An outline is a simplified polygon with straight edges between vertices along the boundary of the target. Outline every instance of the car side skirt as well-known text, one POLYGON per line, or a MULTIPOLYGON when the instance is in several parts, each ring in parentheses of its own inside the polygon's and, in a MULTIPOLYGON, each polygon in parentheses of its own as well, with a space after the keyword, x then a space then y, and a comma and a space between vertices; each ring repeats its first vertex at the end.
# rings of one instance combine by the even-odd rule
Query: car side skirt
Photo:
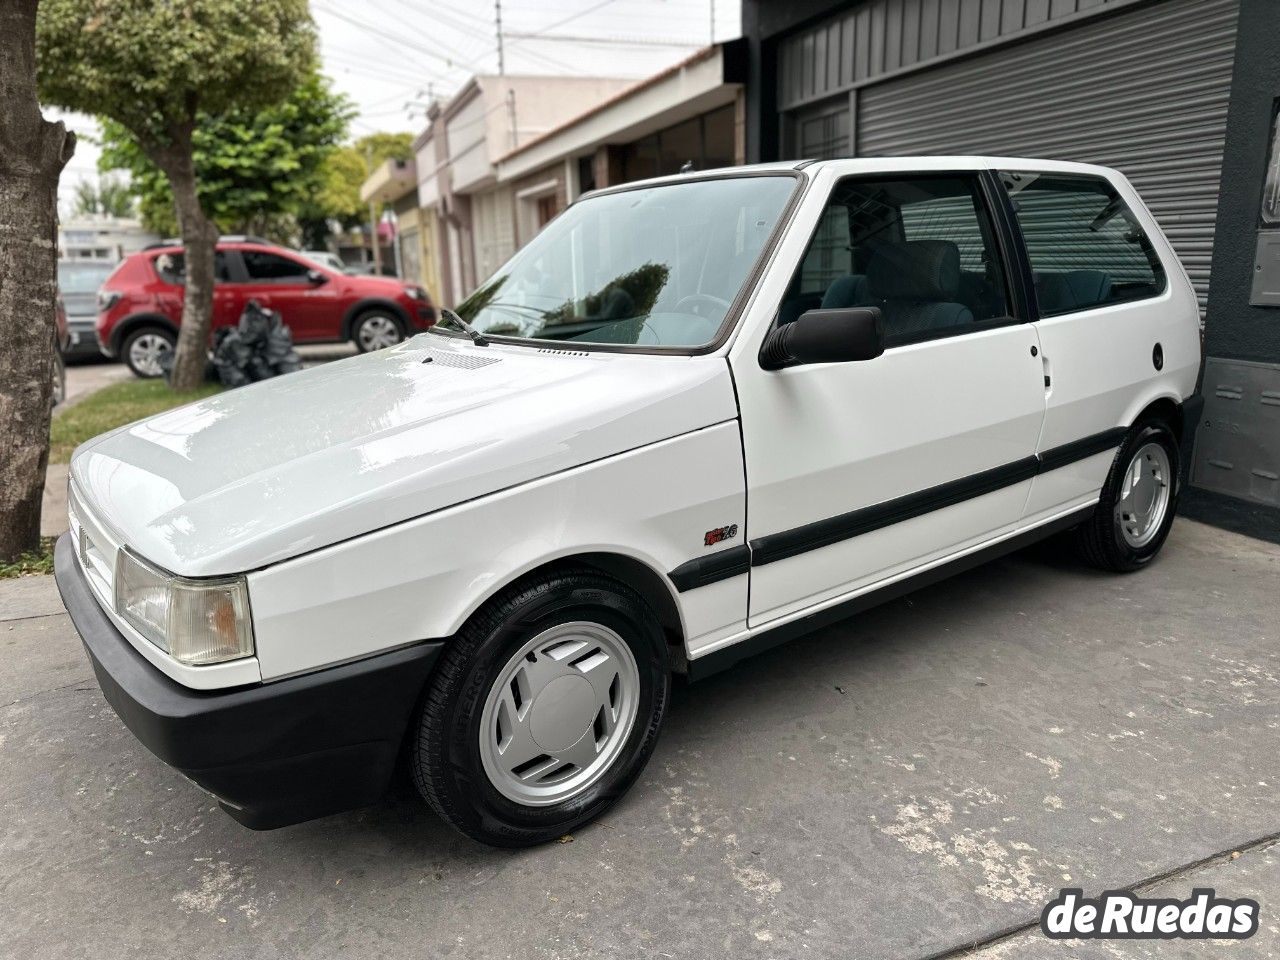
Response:
POLYGON ((1013 552, 1046 538, 1079 525, 1093 514, 1096 505, 1091 504, 1054 520, 918 573, 811 614, 759 632, 741 641, 691 660, 688 665, 687 676, 690 681, 701 679, 732 667, 740 661, 842 620, 1013 552))

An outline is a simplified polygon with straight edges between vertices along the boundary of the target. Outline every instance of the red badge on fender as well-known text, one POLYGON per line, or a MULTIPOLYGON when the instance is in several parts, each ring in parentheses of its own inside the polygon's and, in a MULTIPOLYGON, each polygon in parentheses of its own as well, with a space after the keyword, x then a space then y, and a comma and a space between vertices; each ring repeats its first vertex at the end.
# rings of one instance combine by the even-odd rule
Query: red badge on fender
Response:
POLYGON ((707 531, 704 537, 704 545, 709 547, 725 541, 730 540, 737 536, 738 530, 738 524, 731 525, 707 531))

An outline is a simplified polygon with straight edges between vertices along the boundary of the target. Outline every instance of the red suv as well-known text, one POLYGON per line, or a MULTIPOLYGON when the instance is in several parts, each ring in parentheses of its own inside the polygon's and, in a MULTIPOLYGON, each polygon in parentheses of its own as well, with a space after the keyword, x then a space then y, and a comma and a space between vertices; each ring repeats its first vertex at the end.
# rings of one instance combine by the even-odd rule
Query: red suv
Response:
MULTIPOLYGON (((251 298, 280 313, 297 343, 351 341, 363 352, 390 346, 434 324, 437 314, 424 288, 392 278, 347 275, 310 260, 293 251, 254 238, 224 237, 216 246, 213 328, 236 325, 247 301, 251 298)), ((123 260, 99 291, 96 330, 104 354, 120 358, 140 377, 160 376, 159 356, 176 343, 184 296, 184 251, 180 244, 165 243, 152 246, 123 260)))

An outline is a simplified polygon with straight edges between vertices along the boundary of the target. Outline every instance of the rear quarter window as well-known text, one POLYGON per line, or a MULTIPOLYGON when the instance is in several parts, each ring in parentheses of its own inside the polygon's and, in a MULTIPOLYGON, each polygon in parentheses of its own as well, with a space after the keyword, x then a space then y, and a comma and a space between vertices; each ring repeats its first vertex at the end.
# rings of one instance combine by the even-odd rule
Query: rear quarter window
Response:
POLYGON ((1167 287, 1166 272, 1140 221, 1107 180, 1097 177, 1020 172, 1002 172, 1001 179, 1012 200, 1033 273, 1040 315, 1051 316, 1157 296, 1167 287))
MULTIPOLYGON (((173 252, 163 252, 152 258, 152 265, 158 277, 167 284, 185 285, 185 253, 180 250, 173 252)), ((227 258, 223 251, 216 251, 215 256, 215 282, 230 282, 232 279, 227 258)))

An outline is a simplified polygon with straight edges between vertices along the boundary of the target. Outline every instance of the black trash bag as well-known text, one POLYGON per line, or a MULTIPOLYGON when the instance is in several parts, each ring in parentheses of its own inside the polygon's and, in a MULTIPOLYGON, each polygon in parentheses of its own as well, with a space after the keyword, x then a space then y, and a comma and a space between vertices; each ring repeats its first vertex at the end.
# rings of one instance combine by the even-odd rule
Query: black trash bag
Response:
POLYGON ((218 330, 214 338, 213 365, 221 382, 228 387, 235 387, 301 369, 301 360, 293 349, 291 332, 278 313, 265 308, 257 301, 251 299, 246 305, 237 328, 218 330))

